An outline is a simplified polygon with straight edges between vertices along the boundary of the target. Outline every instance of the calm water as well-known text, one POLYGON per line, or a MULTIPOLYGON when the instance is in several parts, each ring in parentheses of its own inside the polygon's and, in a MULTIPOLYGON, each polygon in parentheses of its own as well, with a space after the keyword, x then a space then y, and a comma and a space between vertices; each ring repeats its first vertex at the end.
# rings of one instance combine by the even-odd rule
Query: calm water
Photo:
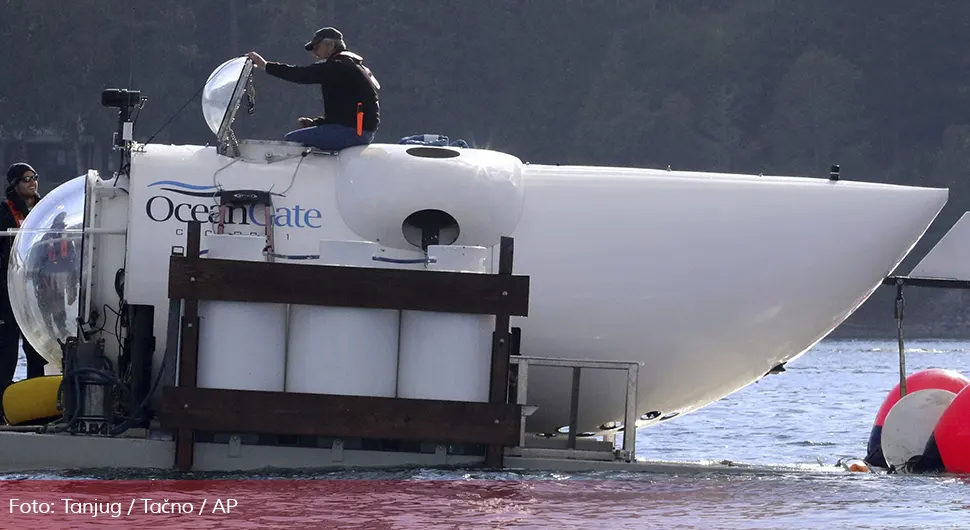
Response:
MULTIPOLYGON (((282 481, 213 486, 236 494, 249 504, 245 522, 231 518, 206 519, 205 528, 285 528, 294 525, 331 528, 590 528, 772 528, 787 529, 908 528, 918 529, 970 528, 970 479, 843 473, 835 464, 840 457, 864 457, 872 421, 887 392, 898 382, 896 341, 824 342, 788 367, 787 373, 771 376, 703 410, 638 433, 637 455, 644 459, 695 462, 729 461, 769 465, 799 465, 803 471, 786 474, 752 472, 744 475, 718 475, 491 473, 457 470, 422 470, 263 475, 255 478, 301 478, 338 480, 334 482, 318 480, 301 486, 282 481), (295 497, 293 489, 303 487, 302 493, 295 497)), ((907 368, 909 372, 932 367, 950 368, 970 375, 970 342, 908 341, 907 368)), ((9 475, 5 478, 150 478, 140 474, 104 475, 89 473, 9 475)), ((188 520, 171 520, 172 527, 188 527, 188 520)), ((206 478, 251 478, 239 475, 206 478)))

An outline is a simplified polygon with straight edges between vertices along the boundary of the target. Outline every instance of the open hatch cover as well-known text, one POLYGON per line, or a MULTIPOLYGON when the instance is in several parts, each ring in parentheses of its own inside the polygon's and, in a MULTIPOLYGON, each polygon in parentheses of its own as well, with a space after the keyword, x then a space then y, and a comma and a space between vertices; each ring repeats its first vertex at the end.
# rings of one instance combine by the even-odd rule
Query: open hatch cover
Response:
POLYGON ((202 91, 202 110, 204 118, 209 128, 217 136, 219 153, 228 156, 238 156, 238 142, 231 127, 244 96, 248 97, 250 104, 250 114, 252 110, 252 86, 251 82, 253 66, 251 59, 247 57, 237 57, 224 62, 211 73, 202 91))

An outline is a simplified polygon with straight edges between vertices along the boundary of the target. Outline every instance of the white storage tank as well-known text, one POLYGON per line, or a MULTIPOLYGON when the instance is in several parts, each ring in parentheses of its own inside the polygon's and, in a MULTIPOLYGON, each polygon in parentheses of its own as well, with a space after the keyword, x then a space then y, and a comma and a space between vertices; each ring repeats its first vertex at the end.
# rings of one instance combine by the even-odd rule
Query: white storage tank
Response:
MULTIPOLYGON (((496 317, 490 315, 459 314, 415 311, 402 311, 401 319, 400 356, 398 375, 398 397, 403 398, 449 400, 473 402, 488 402, 492 339, 496 317)), ((487 261, 490 257, 489 249, 478 246, 441 246, 433 245, 428 247, 428 256, 436 261, 428 265, 429 271, 447 271, 469 273, 487 273, 487 261)))
MULTIPOLYGON (((263 391, 283 391, 285 378, 286 316, 286 305, 240 302, 199 300, 200 327, 197 387, 263 391)), ((203 240, 202 247, 209 250, 202 258, 260 262, 266 260, 262 253, 267 241, 264 237, 220 234, 209 234, 203 240)))
MULTIPOLYGON (((286 392, 393 397, 396 393, 400 311, 391 309, 378 309, 293 305, 291 309, 286 376, 286 392)), ((319 245, 320 258, 315 263, 322 265, 331 265, 380 268, 380 262, 372 260, 379 250, 379 244, 366 241, 322 240, 319 245)))

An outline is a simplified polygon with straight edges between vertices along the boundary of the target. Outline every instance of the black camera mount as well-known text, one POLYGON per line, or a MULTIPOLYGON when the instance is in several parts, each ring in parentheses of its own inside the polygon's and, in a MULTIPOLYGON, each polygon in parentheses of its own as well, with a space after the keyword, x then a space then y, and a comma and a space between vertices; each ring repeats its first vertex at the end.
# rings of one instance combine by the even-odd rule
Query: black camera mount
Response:
POLYGON ((119 89, 110 88, 102 91, 101 96, 101 102, 103 107, 115 108, 119 108, 119 115, 118 130, 115 135, 114 145, 118 147, 126 147, 133 139, 133 125, 131 121, 131 114, 133 109, 138 108, 142 108, 147 99, 141 96, 141 92, 137 90, 119 89))

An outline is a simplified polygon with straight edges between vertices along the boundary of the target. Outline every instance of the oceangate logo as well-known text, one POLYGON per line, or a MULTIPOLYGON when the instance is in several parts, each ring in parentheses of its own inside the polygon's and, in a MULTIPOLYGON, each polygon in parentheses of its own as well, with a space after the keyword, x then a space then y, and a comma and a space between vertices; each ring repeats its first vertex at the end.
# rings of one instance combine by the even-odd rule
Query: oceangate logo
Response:
MULTIPOLYGON (((171 180, 163 180, 150 183, 148 187, 175 194, 200 199, 192 202, 174 200, 166 194, 153 195, 146 202, 145 208, 146 214, 152 221, 163 223, 174 219, 181 223, 192 221, 218 223, 219 219, 219 211, 218 200, 223 192, 231 193, 214 185, 208 186, 189 184, 171 180)), ((292 207, 277 206, 272 217, 275 226, 293 228, 321 228, 322 211, 315 208, 305 208, 298 204, 292 207)), ((243 225, 264 226, 264 214, 262 206, 252 205, 229 207, 225 225, 243 225)), ((282 196, 272 192, 271 196, 282 196)))

